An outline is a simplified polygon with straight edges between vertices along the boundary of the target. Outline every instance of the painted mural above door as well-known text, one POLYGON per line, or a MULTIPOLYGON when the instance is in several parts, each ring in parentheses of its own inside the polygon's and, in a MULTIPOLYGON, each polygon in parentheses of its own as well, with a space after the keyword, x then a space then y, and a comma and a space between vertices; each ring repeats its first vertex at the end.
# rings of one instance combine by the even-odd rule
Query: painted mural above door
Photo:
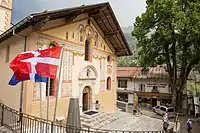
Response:
MULTIPOLYGON (((51 42, 55 41, 58 45, 63 45, 65 46, 65 50, 70 51, 76 55, 83 56, 85 51, 85 49, 83 45, 79 45, 67 42, 67 41, 57 39, 57 38, 46 35, 40 35, 39 37, 38 35, 37 48, 47 48, 50 43, 51 42)), ((107 58, 107 54, 104 52, 102 52, 98 50, 93 49, 93 58, 98 59, 102 59, 103 57, 103 59, 107 58)))

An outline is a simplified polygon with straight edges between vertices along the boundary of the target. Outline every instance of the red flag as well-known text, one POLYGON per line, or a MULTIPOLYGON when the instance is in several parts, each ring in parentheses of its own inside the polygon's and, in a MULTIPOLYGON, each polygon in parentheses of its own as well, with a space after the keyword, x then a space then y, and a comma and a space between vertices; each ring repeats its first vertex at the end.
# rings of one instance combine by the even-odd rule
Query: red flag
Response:
POLYGON ((34 74, 34 73, 40 75, 38 76, 49 77, 55 79, 57 74, 58 67, 60 64, 60 59, 61 55, 62 47, 56 46, 58 47, 55 47, 43 50, 33 51, 29 51, 19 54, 14 58, 10 64, 10 68, 12 69, 15 74, 16 78, 19 80, 23 80, 23 76, 21 75, 26 75, 31 73, 34 74))

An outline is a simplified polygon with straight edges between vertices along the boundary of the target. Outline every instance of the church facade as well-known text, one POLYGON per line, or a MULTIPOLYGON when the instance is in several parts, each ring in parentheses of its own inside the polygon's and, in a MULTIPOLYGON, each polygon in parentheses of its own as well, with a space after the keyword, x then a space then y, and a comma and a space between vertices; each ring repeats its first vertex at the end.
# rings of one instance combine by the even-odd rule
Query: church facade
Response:
POLYGON ((75 98, 79 98, 79 104, 81 113, 90 110, 95 110, 95 103, 98 102, 100 104, 99 111, 110 112, 116 109, 117 70, 117 56, 126 56, 132 54, 130 49, 125 39, 121 29, 113 12, 109 3, 103 3, 101 4, 89 5, 52 11, 47 11, 40 13, 32 14, 24 19, 14 26, 5 32, 0 37, 0 56, 3 57, 0 61, 4 69, 0 70, 6 76, 1 81, 0 85, 2 86, 1 90, 0 99, 3 103, 16 109, 18 109, 20 105, 20 96, 22 96, 22 108, 23 112, 36 116, 40 116, 40 112, 42 112, 43 117, 46 118, 48 86, 50 89, 49 96, 50 100, 49 107, 50 118, 52 119, 55 104, 56 90, 59 88, 59 95, 57 112, 56 117, 66 117, 67 115, 69 100, 71 97, 75 98), (7 83, 12 74, 8 67, 10 61, 19 53, 24 51, 33 50, 40 48, 48 48, 50 44, 62 46, 64 47, 63 61, 61 69, 61 77, 59 81, 59 87, 57 85, 57 81, 50 79, 48 83, 34 83, 31 81, 26 81, 13 87, 8 86, 7 83), (40 110, 40 101, 42 101, 42 110, 40 110), (13 29, 15 34, 13 36, 13 29))

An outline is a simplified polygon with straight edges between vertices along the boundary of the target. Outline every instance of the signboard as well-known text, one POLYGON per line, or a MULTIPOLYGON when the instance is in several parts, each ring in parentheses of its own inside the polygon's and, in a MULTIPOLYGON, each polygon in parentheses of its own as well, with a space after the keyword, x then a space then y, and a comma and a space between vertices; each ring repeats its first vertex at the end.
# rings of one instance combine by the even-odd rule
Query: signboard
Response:
POLYGON ((166 88, 167 84, 161 84, 151 83, 147 83, 147 87, 151 87, 156 86, 159 88, 166 88))

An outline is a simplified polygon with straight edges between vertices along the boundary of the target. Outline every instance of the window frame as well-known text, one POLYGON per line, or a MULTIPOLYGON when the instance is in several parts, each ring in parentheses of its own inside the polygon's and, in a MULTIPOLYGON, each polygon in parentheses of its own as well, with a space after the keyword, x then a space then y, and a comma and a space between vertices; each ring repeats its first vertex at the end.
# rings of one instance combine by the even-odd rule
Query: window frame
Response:
POLYGON ((118 79, 118 88, 127 88, 127 84, 128 82, 127 81, 129 80, 125 79, 118 79))
POLYGON ((49 78, 47 83, 46 84, 46 97, 48 97, 48 90, 49 80, 50 82, 50 86, 49 93, 49 97, 51 97, 55 96, 55 86, 56 88, 55 84, 56 86, 55 79, 53 79, 49 78))

